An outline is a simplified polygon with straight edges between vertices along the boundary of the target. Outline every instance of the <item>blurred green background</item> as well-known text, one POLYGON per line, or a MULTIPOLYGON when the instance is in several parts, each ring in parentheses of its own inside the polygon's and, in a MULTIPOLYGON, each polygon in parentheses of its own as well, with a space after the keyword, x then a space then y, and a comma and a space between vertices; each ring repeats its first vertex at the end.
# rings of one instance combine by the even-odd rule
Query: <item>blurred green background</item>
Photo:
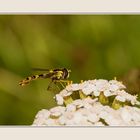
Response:
POLYGON ((72 70, 70 77, 74 82, 78 82, 81 80, 85 80, 97 78, 113 79, 116 75, 118 77, 124 74, 131 69, 140 67, 140 16, 128 15, 61 15, 35 15, 37 16, 29 15, 0 15, 0 125, 31 125, 37 112, 41 109, 46 108, 48 109, 56 105, 53 96, 56 95, 52 92, 46 90, 50 80, 41 80, 33 81, 31 84, 21 88, 18 84, 19 81, 32 74, 37 74, 30 69, 36 67, 41 68, 58 68, 65 67, 72 70))

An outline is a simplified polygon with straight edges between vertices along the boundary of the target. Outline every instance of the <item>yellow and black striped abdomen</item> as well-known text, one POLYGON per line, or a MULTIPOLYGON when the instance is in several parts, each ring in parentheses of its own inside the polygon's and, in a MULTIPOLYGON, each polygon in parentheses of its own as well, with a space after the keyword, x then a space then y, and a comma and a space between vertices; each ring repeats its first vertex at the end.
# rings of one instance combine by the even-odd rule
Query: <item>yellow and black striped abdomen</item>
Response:
POLYGON ((53 75, 50 73, 46 74, 43 74, 30 76, 23 80, 19 82, 19 85, 23 86, 28 84, 32 81, 40 78, 45 79, 45 78, 49 78, 53 75))

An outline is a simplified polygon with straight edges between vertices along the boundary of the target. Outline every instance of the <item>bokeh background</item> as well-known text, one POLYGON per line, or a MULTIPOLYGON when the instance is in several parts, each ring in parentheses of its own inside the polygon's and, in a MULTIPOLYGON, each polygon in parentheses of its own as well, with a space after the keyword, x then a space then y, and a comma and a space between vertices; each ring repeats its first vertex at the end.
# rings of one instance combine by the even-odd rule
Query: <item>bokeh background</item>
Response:
POLYGON ((97 78, 113 79, 115 76, 123 80, 130 85, 132 93, 139 93, 140 77, 139 71, 140 61, 140 16, 128 15, 54 15, 25 15, 0 15, 0 125, 31 125, 37 112, 41 109, 46 108, 48 109, 56 105, 54 98, 55 93, 47 90, 47 86, 50 81, 48 80, 41 80, 33 81, 31 84, 21 88, 18 84, 19 81, 32 74, 36 74, 39 72, 33 72, 30 68, 59 68, 63 67, 73 70, 69 78, 75 82, 97 78))

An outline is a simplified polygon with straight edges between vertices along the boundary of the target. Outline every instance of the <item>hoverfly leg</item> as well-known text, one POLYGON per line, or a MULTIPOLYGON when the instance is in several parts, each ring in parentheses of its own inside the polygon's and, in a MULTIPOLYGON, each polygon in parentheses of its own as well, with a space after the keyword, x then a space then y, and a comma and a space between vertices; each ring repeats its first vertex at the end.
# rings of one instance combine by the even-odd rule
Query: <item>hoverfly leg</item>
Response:
POLYGON ((61 83, 63 82, 59 81, 60 85, 64 88, 66 87, 61 83))
POLYGON ((67 80, 59 80, 63 83, 67 83, 65 84, 69 85, 73 83, 73 81, 67 80))
POLYGON ((48 86, 47 89, 47 90, 51 90, 50 89, 52 82, 53 81, 51 81, 48 86))
POLYGON ((53 80, 54 84, 56 85, 59 90, 61 90, 61 88, 56 84, 59 83, 63 89, 64 88, 66 87, 63 85, 61 80, 53 80))
POLYGON ((61 88, 57 85, 57 81, 56 80, 52 80, 49 84, 47 88, 48 92, 49 91, 53 90, 49 88, 51 88, 52 84, 56 84, 55 85, 58 89, 59 91, 60 89, 61 88))
POLYGON ((59 90, 61 90, 59 86, 58 87, 57 82, 59 81, 55 80, 53 81, 56 86, 58 89, 59 90))

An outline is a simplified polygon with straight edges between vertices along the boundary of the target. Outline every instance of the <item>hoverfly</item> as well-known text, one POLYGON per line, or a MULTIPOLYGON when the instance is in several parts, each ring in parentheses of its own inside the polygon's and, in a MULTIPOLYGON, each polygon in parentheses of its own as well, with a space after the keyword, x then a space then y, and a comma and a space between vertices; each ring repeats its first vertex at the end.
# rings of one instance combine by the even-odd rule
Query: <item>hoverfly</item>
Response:
POLYGON ((67 83, 71 82, 67 80, 69 77, 69 73, 72 71, 65 68, 51 69, 52 70, 46 69, 34 68, 33 70, 41 71, 45 71, 47 72, 42 74, 36 75, 34 75, 30 76, 19 82, 19 85, 24 86, 28 84, 32 81, 38 79, 44 79, 48 78, 52 80, 51 81, 49 85, 48 86, 48 91, 52 82, 56 83, 58 82, 64 87, 62 83, 67 83))

